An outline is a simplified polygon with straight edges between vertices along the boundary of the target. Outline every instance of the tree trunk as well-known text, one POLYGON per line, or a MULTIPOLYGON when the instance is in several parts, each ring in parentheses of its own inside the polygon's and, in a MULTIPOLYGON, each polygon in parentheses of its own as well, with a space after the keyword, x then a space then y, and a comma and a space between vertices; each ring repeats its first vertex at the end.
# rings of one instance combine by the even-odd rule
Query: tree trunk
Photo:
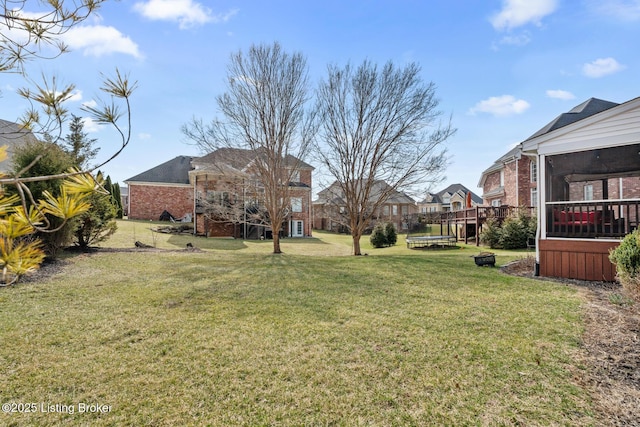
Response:
POLYGON ((353 255, 362 255, 361 252, 360 244, 361 234, 352 234, 353 242, 353 255))
POLYGON ((273 253, 276 254, 281 254, 282 252, 280 246, 280 241, 279 230, 278 233, 273 232, 273 253))

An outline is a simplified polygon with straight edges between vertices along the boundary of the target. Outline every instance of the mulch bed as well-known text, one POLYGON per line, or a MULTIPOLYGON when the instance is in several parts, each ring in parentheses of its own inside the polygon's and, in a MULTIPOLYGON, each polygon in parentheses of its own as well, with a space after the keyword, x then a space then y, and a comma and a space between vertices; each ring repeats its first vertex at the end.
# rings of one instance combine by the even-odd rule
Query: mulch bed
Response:
MULTIPOLYGON (((584 365, 586 369, 575 369, 574 376, 576 383, 590 391, 598 413, 601 426, 640 426, 640 302, 635 302, 623 295, 622 288, 619 283, 592 282, 573 280, 539 278, 543 280, 552 280, 576 287, 583 293, 587 302, 584 307, 585 330, 582 339, 580 353, 575 358, 584 365)), ((534 262, 533 257, 527 257, 502 267, 502 271, 507 274, 533 278, 534 262)))

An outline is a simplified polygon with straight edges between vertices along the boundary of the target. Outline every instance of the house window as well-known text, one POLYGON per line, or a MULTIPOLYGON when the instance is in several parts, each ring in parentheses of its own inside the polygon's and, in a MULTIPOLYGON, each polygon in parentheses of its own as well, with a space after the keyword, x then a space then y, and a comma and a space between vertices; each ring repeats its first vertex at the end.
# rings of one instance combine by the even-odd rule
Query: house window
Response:
POLYGON ((392 214, 393 216, 397 216, 398 214, 398 206, 396 205, 392 205, 392 214))
POLYGON ((407 214, 408 216, 408 207, 407 205, 403 205, 401 208, 402 215, 406 216, 407 214))
POLYGON ((530 182, 534 183, 537 182, 537 165, 536 161, 531 161, 530 164, 530 182))
POLYGON ((383 208, 383 215, 385 216, 389 216, 389 205, 384 205, 383 208))
POLYGON ((584 188, 584 200, 593 200, 593 185, 585 185, 584 188))
POLYGON ((297 197, 293 197, 292 199, 291 197, 291 206, 292 212, 302 212, 302 198, 297 197))
POLYGON ((501 200, 499 199, 495 199, 491 201, 491 206, 494 207, 500 207, 501 205, 501 200))
POLYGON ((535 207, 539 206, 538 205, 538 195, 537 188, 531 188, 531 195, 530 206, 535 207))
POLYGON ((504 170, 501 170, 500 173, 500 187, 504 187, 504 178, 505 180, 504 174, 504 170))
POLYGON ((300 171, 298 170, 296 170, 292 172, 290 181, 296 183, 300 182, 300 171))

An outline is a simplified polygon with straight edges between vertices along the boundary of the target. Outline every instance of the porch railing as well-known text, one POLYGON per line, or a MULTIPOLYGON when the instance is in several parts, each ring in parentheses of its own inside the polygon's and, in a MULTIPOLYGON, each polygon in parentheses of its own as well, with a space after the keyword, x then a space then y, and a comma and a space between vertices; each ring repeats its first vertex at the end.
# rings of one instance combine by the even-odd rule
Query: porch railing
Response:
POLYGON ((558 202, 549 202, 545 203, 546 227, 546 237, 583 238, 620 238, 633 231, 638 227, 640 215, 640 199, 619 199, 617 200, 604 200, 573 202, 566 201, 558 202))

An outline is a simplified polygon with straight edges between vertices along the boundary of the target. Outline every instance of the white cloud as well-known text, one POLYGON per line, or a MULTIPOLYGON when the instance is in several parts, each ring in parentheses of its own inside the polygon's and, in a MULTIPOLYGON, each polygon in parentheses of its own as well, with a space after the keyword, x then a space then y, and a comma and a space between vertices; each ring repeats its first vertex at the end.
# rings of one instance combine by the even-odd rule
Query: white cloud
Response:
POLYGON ((187 29, 203 25, 209 23, 225 22, 237 13, 237 8, 225 14, 213 14, 212 10, 193 0, 149 0, 145 2, 139 2, 134 5, 134 10, 150 20, 178 21, 180 29, 187 29))
POLYGON ((498 117, 502 117, 516 114, 520 114, 527 110, 530 106, 530 104, 524 100, 518 99, 511 95, 504 95, 497 97, 491 97, 485 100, 478 102, 474 107, 469 110, 470 114, 474 115, 477 113, 487 113, 498 117))
POLYGON ((138 136, 139 139, 142 140, 147 140, 151 139, 151 134, 147 133, 139 133, 138 136))
POLYGON ((640 0, 591 0, 589 3, 593 10, 598 16, 607 15, 621 21, 636 21, 640 20, 640 0))
POLYGON ((610 57, 606 58, 600 58, 590 63, 584 64, 582 70, 584 75, 588 77, 595 78, 601 77, 618 72, 624 69, 626 67, 618 62, 613 58, 610 57))
POLYGON ((570 100, 575 98, 575 95, 574 95, 570 92, 562 90, 547 90, 546 93, 547 97, 556 99, 565 100, 570 100))
POLYGON ((528 0, 503 0, 503 7, 501 11, 493 16, 490 21, 496 30, 508 30, 532 23, 539 25, 542 18, 554 12, 557 7, 557 0, 538 0, 534 1, 528 0))
POLYGON ((96 108, 98 105, 98 103, 94 100, 88 100, 90 101, 83 102, 81 105, 84 107, 92 108, 96 108))
POLYGON ((98 132, 102 129, 100 124, 94 121, 92 118, 88 117, 83 117, 82 120, 83 126, 83 130, 88 133, 94 133, 98 132))
POLYGON ((93 25, 95 26, 80 26, 72 28, 64 35, 64 41, 73 49, 82 50, 85 55, 101 56, 116 53, 124 53, 138 58, 142 57, 137 45, 128 37, 125 36, 112 26, 93 25))

